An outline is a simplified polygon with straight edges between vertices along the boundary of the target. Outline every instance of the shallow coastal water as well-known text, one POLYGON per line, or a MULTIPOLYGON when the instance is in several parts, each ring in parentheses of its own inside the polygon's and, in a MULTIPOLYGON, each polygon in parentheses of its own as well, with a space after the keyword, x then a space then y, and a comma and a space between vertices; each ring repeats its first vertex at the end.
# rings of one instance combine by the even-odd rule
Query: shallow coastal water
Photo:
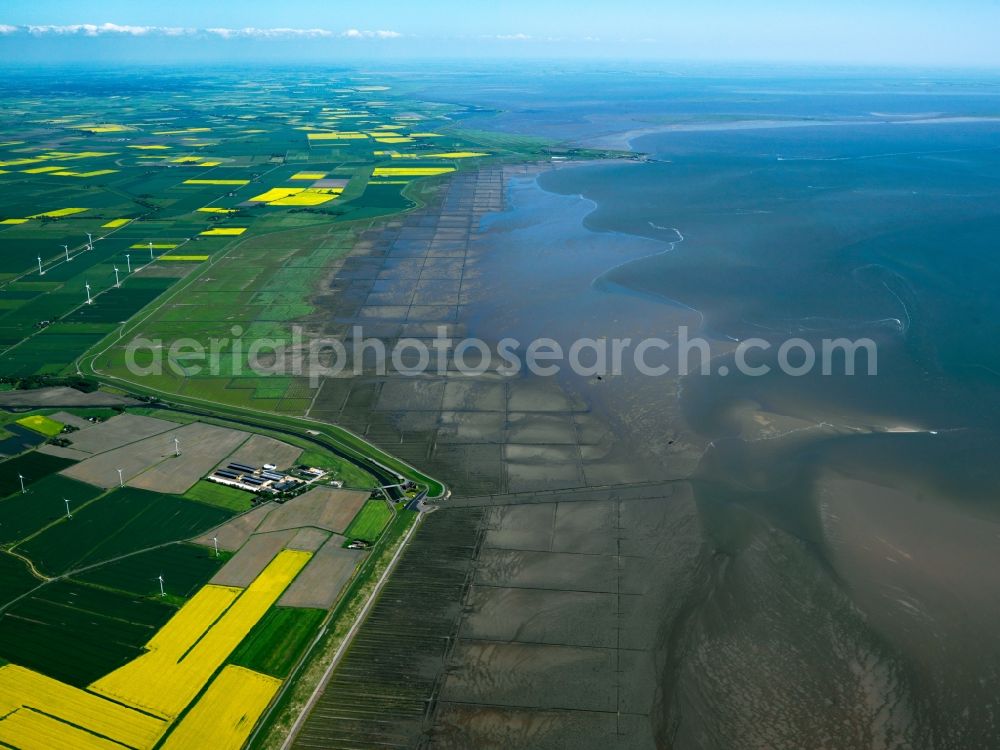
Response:
MULTIPOLYGON (((647 712, 652 734, 619 734, 619 746, 728 747, 986 747, 997 734, 1000 641, 990 630, 1000 612, 989 571, 1000 558, 1000 526, 995 502, 1000 481, 993 465, 998 441, 997 326, 995 239, 1000 228, 995 124, 958 123, 669 133, 635 142, 657 160, 646 164, 601 164, 543 172, 536 181, 513 180, 508 211, 486 220, 481 269, 489 290, 468 308, 470 331, 488 337, 658 335, 675 341, 677 325, 690 325, 713 342, 712 372, 732 360, 733 342, 754 335, 778 344, 783 338, 868 337, 878 343, 878 375, 699 375, 653 379, 630 372, 604 382, 566 376, 565 383, 629 450, 619 468, 637 478, 691 479, 695 517, 680 514, 661 527, 659 541, 692 551, 687 564, 658 556, 649 537, 634 549, 650 578, 669 582, 643 588, 643 615, 626 622, 660 618, 657 637, 633 643, 657 665, 656 690, 631 704, 637 715, 647 712)), ((479 651, 461 653, 459 663, 475 658, 482 673, 450 684, 456 700, 497 698, 474 685, 517 675, 535 689, 544 682, 479 651)), ((496 608, 487 598, 472 606, 473 613, 496 608)), ((576 588, 572 574, 555 588, 576 588)))
MULTIPOLYGON (((649 377, 628 366, 619 374, 500 375, 375 375, 326 381, 312 414, 348 426, 447 481, 454 494, 426 519, 425 543, 401 570, 418 587, 441 591, 414 665, 384 691, 408 695, 417 707, 390 724, 373 719, 364 729, 394 742, 445 748, 965 748, 995 746, 1000 678, 999 598, 998 438, 996 232, 1000 227, 997 124, 962 119, 994 112, 995 95, 977 84, 842 81, 828 91, 814 81, 683 81, 673 89, 663 76, 635 79, 615 92, 577 79, 525 78, 437 92, 507 109, 494 122, 511 133, 568 133, 579 140, 631 140, 649 159, 504 167, 456 175, 435 205, 365 231, 331 281, 337 291, 328 324, 338 331, 359 321, 390 342, 404 336, 431 337, 440 323, 455 337, 553 339, 566 347, 576 338, 661 337, 679 350, 681 326, 711 342, 711 358, 703 370, 649 377), (739 376, 733 349, 747 336, 768 340, 868 337, 877 345, 878 375, 739 376), (947 114, 949 123, 879 123, 879 119, 924 119, 947 114), (652 84, 664 87, 637 109, 632 98, 652 84), (662 127, 667 131, 637 138, 633 131, 662 127)), ((383 636, 399 623, 387 614, 370 628, 383 636)), ((328 714, 337 717, 337 690, 332 690, 328 714)), ((773 351, 754 362, 775 365, 773 351)))

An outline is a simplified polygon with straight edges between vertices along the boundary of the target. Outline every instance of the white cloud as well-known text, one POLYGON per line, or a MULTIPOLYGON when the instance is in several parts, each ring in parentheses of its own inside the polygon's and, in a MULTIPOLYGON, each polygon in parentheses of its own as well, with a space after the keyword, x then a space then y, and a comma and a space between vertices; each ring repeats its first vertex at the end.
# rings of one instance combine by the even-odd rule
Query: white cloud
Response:
POLYGON ((234 28, 221 27, 202 29, 176 27, 123 25, 111 23, 97 24, 43 25, 12 26, 0 24, 0 35, 9 35, 22 33, 34 36, 80 36, 95 37, 103 35, 116 35, 135 36, 158 35, 174 37, 183 36, 213 36, 223 39, 325 39, 341 38, 350 39, 393 39, 403 36, 398 32, 387 30, 365 30, 351 29, 341 32, 318 28, 305 29, 280 27, 276 28, 258 28, 254 27, 234 28))
POLYGON ((97 25, 93 24, 55 25, 32 25, 24 27, 28 33, 35 35, 53 34, 62 35, 74 35, 81 34, 87 36, 96 36, 104 34, 119 34, 137 36, 141 36, 157 31, 159 27, 123 25, 108 23, 97 25))
POLYGON ((204 30, 209 33, 225 39, 238 38, 277 39, 284 38, 315 38, 334 37, 334 32, 323 29, 268 28, 245 27, 240 29, 220 28, 211 28, 204 30))
POLYGON ((357 39, 385 39, 398 38, 402 36, 399 32, 384 30, 378 30, 372 31, 364 30, 350 29, 341 33, 340 36, 344 38, 357 39))
POLYGON ((531 39, 532 37, 526 34, 522 33, 517 33, 515 34, 508 34, 496 35, 496 39, 500 40, 509 41, 526 41, 531 39))

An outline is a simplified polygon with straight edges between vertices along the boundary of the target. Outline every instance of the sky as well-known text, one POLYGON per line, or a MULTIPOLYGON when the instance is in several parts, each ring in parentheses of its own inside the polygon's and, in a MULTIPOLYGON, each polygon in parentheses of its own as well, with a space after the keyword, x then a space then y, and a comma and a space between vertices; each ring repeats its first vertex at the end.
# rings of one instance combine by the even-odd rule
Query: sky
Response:
POLYGON ((164 3, 135 0, 0 0, 0 61, 25 63, 81 61, 109 62, 324 61, 334 62, 436 58, 634 59, 709 62, 759 62, 1000 68, 1000 0, 757 0, 492 0, 239 0, 170 0, 164 3))

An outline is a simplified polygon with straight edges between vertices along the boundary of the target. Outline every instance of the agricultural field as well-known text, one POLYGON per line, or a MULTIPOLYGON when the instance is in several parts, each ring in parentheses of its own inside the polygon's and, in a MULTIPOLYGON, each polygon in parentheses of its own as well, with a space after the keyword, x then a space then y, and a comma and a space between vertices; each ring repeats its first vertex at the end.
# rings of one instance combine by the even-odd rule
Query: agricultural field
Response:
POLYGON ((314 637, 318 626, 327 614, 325 610, 287 607, 274 607, 264 616, 231 657, 231 663, 279 678, 286 677, 310 640, 314 637))
POLYGON ((75 576, 75 580, 114 590, 127 592, 144 598, 155 597, 159 593, 157 576, 164 575, 164 591, 173 601, 186 600, 211 579, 229 557, 223 551, 217 557, 212 549, 192 544, 181 543, 145 551, 121 560, 103 565, 75 576))
POLYGON ((251 508, 252 495, 244 491, 204 480, 200 480, 184 493, 182 497, 226 509, 235 512, 244 512, 251 508))
POLYGON ((182 719, 163 745, 164 750, 183 750, 194 747, 209 747, 215 750, 240 750, 253 728, 256 719, 265 710, 281 684, 280 680, 236 666, 227 666, 212 683, 190 712, 182 719))
POLYGON ((32 415, 16 420, 16 423, 41 434, 47 437, 53 437, 62 432, 64 425, 44 415, 32 415))
MULTIPOLYGON (((138 477, 163 461, 162 455, 143 446, 181 433, 189 439, 201 429, 215 447, 171 457, 181 475, 209 472, 222 456, 241 455, 263 460, 274 454, 285 464, 293 462, 303 449, 269 437, 185 418, 174 422, 141 410, 119 413, 96 425, 69 411, 57 412, 63 424, 73 424, 83 461, 60 459, 31 450, 1 464, 31 474, 32 480, 0 500, 0 664, 0 744, 110 748, 107 738, 137 748, 190 746, 192 736, 210 737, 214 747, 240 748, 316 636, 367 553, 343 548, 344 539, 334 533, 364 514, 366 492, 319 485, 283 504, 268 503, 243 514, 252 495, 197 479, 185 493, 156 492, 129 486, 107 488, 69 476, 85 464, 110 454, 138 456, 138 477), (223 546, 216 552, 212 541, 230 524, 243 524, 254 518, 236 553, 223 546), (223 572, 232 581, 224 586, 213 583, 223 572)), ((315 448, 317 459, 331 460, 315 448)))
POLYGON ((176 414, 126 398, 116 409, 19 408, 0 419, 0 489, 0 745, 16 747, 241 747, 315 642, 321 627, 372 575, 370 550, 346 550, 349 539, 396 544, 412 519, 369 495, 383 469, 355 458, 374 454, 397 474, 400 466, 352 435, 339 443, 324 442, 313 429, 290 430, 286 419, 308 414, 321 386, 299 371, 253 372, 245 342, 273 338, 275 360, 303 324, 316 330, 332 273, 378 221, 425 204, 447 179, 490 161, 523 158, 523 147, 481 142, 455 127, 466 107, 415 100, 407 91, 374 85, 369 76, 276 72, 252 81, 224 73, 83 83, 70 97, 56 82, 48 92, 41 76, 30 96, 0 82, 0 196, 0 388, 23 388, 85 376, 122 384, 125 393, 179 397, 173 408, 221 404, 248 414, 246 422, 176 414), (205 481, 214 467, 232 460, 290 466, 300 462, 328 470, 324 485, 285 503, 251 507, 252 494, 205 481), (211 361, 154 359, 180 337, 221 348, 211 361), (128 94, 119 102, 107 97, 109 84, 128 94), (129 351, 136 339, 153 343, 129 351))
POLYGON ((32 576, 24 561, 6 552, 0 551, 0 602, 6 603, 30 591, 38 585, 38 579, 32 576))
POLYGON ((127 487, 112 490, 68 519, 60 521, 18 545, 15 549, 31 558, 40 569, 51 574, 61 574, 71 570, 103 562, 156 545, 183 540, 221 523, 232 515, 230 511, 200 503, 192 502, 170 495, 127 487))
POLYGON ((53 474, 27 486, 27 492, 16 492, 0 501, 0 544, 10 543, 30 536, 47 526, 66 517, 68 500, 69 512, 77 511, 100 494, 102 490, 58 474, 53 474))
POLYGON ((46 585, 0 614, 0 657, 72 685, 83 687, 140 655, 144 645, 160 627, 166 623, 174 612, 172 607, 155 599, 140 599, 113 591, 66 581, 59 581, 46 585))
MULTIPOLYGON (((0 265, 0 377, 14 378, 72 372, 72 363, 90 351, 95 368, 113 375, 135 377, 124 365, 124 347, 109 336, 143 309, 142 326, 128 325, 136 334, 171 337, 181 332, 202 339, 229 335, 235 325, 247 336, 289 335, 293 323, 315 312, 309 296, 323 269, 350 249, 358 225, 420 205, 423 181, 434 180, 490 160, 522 157, 525 145, 497 142, 486 147, 454 126, 466 107, 417 101, 404 91, 381 85, 376 96, 369 82, 346 72, 340 80, 323 75, 276 73, 251 83, 221 71, 204 78, 192 74, 159 82, 146 78, 124 111, 105 96, 107 84, 78 87, 68 99, 54 80, 51 95, 37 89, 29 102, 9 91, 0 124, 0 238, 6 250, 0 265)), ((246 372, 246 352, 210 371, 167 370, 142 376, 144 383, 161 390, 289 414, 305 413, 315 388, 302 378, 261 376, 246 372)), ((113 84, 126 93, 134 82, 118 78, 113 84)))
POLYGON ((378 538, 385 527, 393 516, 392 511, 382 499, 372 499, 365 503, 357 515, 344 532, 344 536, 351 540, 358 539, 371 542, 378 538))
POLYGON ((121 703, 166 719, 174 719, 187 707, 309 560, 309 553, 283 549, 246 589, 206 585, 148 644, 146 653, 91 685, 90 690, 121 703))
POLYGON ((19 477, 23 477, 25 489, 47 477, 72 465, 74 461, 67 459, 43 454, 36 451, 32 451, 10 459, 0 462, 0 497, 5 497, 22 490, 19 477))
POLYGON ((14 747, 113 747, 109 739, 137 750, 150 750, 166 736, 164 747, 189 747, 210 738, 211 747, 240 748, 281 684, 280 679, 244 667, 224 664, 234 650, 261 619, 310 558, 309 553, 283 549, 247 588, 205 586, 178 611, 154 599, 139 600, 140 607, 125 608, 113 592, 70 582, 53 583, 4 612, 0 625, 5 663, 0 668, 0 743, 14 747), (75 641, 52 639, 47 622, 77 616, 64 632, 73 634, 75 641))

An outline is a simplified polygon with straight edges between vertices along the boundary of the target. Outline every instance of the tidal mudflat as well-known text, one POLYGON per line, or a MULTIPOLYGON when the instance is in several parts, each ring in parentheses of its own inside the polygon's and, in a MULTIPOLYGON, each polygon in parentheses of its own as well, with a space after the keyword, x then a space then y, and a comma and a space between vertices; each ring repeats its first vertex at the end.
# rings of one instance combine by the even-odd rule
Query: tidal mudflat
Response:
POLYGON ((328 379, 311 415, 340 421, 449 481, 454 494, 426 522, 429 528, 462 514, 450 543, 456 563, 434 563, 460 592, 461 605, 440 619, 421 667, 425 711, 392 740, 441 747, 986 747, 995 733, 999 643, 988 627, 997 614, 984 573, 998 557, 991 454, 997 446, 994 351, 987 345, 997 310, 989 290, 996 266, 988 247, 996 229, 994 124, 955 122, 677 131, 636 140, 649 162, 505 168, 456 176, 443 190, 441 204, 372 229, 332 277, 331 316, 316 325, 342 333, 361 321, 387 339, 430 337, 441 323, 456 337, 572 339, 659 336, 675 344, 682 325, 712 342, 711 373, 649 377, 629 369, 607 377, 440 373, 412 378, 394 374, 328 379), (878 344, 878 376, 740 376, 733 360, 735 343, 751 335, 776 343, 784 337, 867 336, 878 344))

